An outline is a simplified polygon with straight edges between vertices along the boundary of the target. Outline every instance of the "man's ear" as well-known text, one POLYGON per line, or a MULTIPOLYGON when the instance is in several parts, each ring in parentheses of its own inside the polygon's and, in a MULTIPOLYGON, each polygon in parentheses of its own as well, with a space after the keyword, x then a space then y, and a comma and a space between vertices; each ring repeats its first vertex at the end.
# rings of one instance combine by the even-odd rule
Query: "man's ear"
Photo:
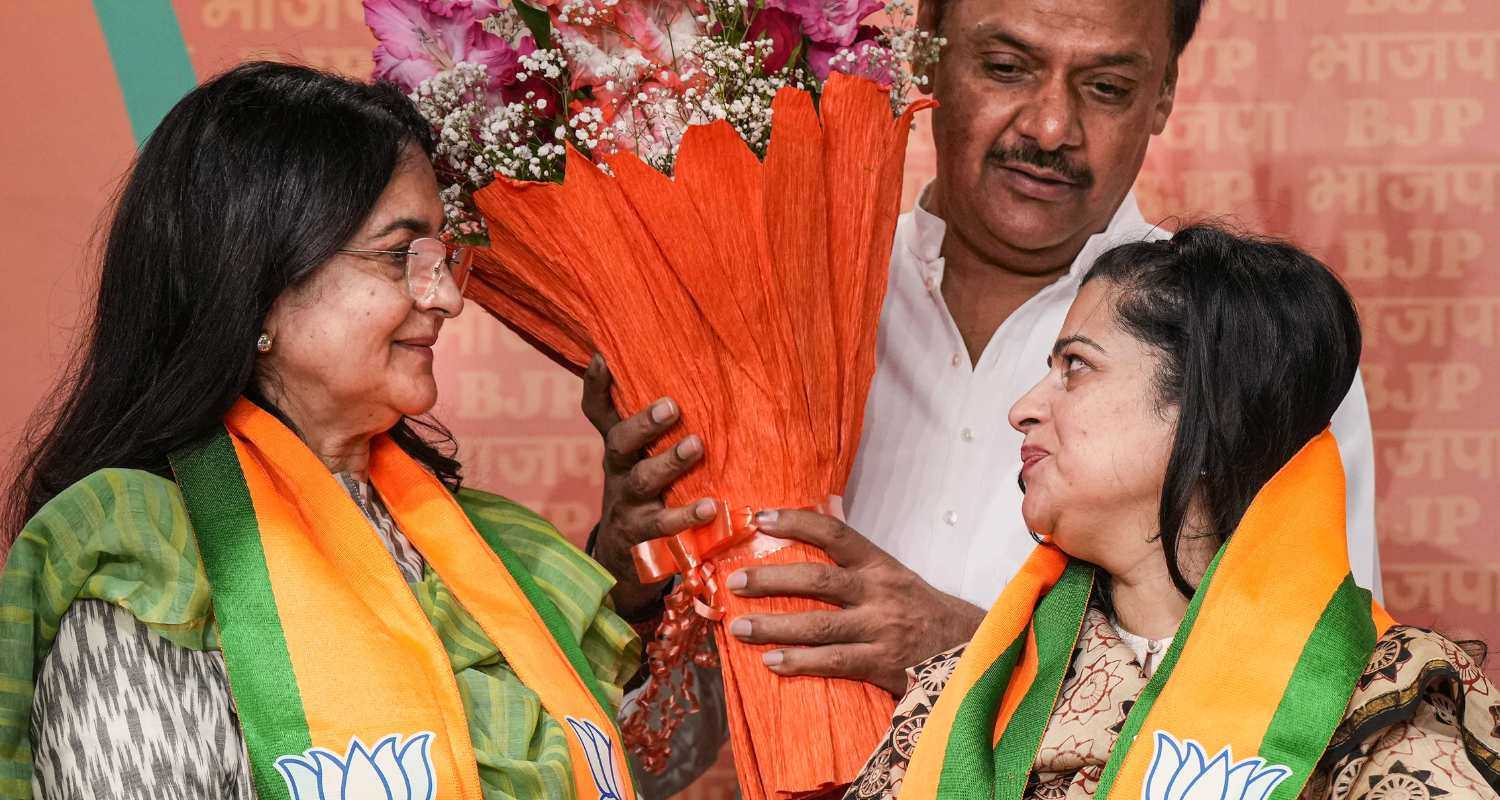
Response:
POLYGON ((1162 90, 1157 100, 1153 114, 1152 135, 1159 135, 1163 132, 1175 104, 1175 92, 1178 76, 1178 63, 1175 57, 1168 66, 1164 80, 1162 90))

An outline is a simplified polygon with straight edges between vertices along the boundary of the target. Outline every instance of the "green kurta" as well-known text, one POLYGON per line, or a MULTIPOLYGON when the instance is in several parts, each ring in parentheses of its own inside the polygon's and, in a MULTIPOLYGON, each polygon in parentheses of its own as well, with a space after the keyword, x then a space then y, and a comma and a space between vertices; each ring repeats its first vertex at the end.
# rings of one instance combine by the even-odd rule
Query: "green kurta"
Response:
MULTIPOLYGON (((210 589, 178 486, 167 479, 139 470, 107 469, 92 474, 58 495, 30 520, 15 543, 0 582, 0 796, 30 797, 32 760, 29 728, 35 682, 67 610, 75 600, 96 599, 117 605, 173 644, 196 651, 218 650, 210 589)), ((504 662, 498 650, 429 567, 412 589, 449 654, 465 706, 485 798, 572 798, 574 791, 564 727, 545 712, 536 694, 526 687, 504 662)), ((518 504, 491 494, 464 490, 456 498, 477 529, 500 536, 559 610, 613 704, 617 707, 625 684, 638 666, 641 643, 630 628, 609 608, 607 597, 614 580, 541 518, 518 504)))

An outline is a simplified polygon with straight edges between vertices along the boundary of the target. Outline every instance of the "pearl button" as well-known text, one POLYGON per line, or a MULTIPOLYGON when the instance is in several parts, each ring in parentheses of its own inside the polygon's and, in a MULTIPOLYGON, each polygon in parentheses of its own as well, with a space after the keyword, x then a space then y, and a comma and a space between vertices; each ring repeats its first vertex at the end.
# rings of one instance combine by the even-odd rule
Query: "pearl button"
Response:
POLYGON ((959 367, 961 363, 961 359, 960 355, 955 353, 951 356, 950 363, 952 367, 959 367))
POLYGON ((964 428, 959 435, 963 442, 972 442, 975 438, 974 432, 969 428, 964 428))
POLYGON ((956 526, 958 519, 957 511, 949 510, 944 515, 943 519, 946 524, 950 526, 956 526))

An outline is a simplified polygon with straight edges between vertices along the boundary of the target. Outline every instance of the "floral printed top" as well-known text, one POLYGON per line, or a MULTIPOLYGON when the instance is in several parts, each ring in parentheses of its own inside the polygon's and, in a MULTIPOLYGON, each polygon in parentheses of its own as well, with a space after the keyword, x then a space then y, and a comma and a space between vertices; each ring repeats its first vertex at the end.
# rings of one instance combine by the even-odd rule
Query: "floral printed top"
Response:
MULTIPOLYGON (((1326 754, 1300 796, 1306 800, 1414 800, 1500 798, 1500 689, 1486 679, 1477 663, 1462 647, 1432 632, 1412 627, 1393 627, 1379 641, 1326 754)), ((1025 796, 1028 800, 1083 800, 1093 797, 1110 752, 1132 706, 1148 681, 1134 653, 1101 611, 1090 609, 1068 674, 1043 739, 1025 796)), ((847 792, 845 800, 888 800, 896 797, 922 727, 963 654, 960 646, 909 669, 909 690, 895 710, 892 728, 847 792)))

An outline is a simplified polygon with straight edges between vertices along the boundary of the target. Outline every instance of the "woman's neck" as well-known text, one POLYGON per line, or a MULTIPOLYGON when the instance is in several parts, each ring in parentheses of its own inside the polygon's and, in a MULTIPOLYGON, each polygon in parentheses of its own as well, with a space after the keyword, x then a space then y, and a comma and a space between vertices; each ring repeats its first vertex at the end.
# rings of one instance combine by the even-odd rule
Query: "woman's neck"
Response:
POLYGON ((328 433, 320 436, 305 434, 304 438, 307 444, 330 471, 336 474, 347 473, 362 481, 368 481, 369 447, 370 435, 350 435, 335 433, 328 433))
POLYGON ((348 473, 362 481, 368 480, 370 441, 381 428, 376 422, 350 418, 347 413, 341 413, 329 404, 307 403, 285 393, 266 391, 266 398, 285 414, 300 437, 328 469, 334 473, 348 473))
POLYGON ((1133 634, 1150 639, 1160 639, 1174 635, 1186 612, 1188 601, 1176 587, 1168 574, 1164 558, 1145 562, 1130 570, 1110 574, 1111 603, 1119 626, 1133 634))
MULTIPOLYGON (((1150 555, 1125 568, 1119 569, 1109 568, 1111 580, 1111 600, 1119 626, 1136 635, 1151 639, 1159 639, 1174 635, 1184 616, 1190 599, 1179 590, 1168 569, 1164 551, 1158 546, 1153 548, 1150 555)), ((1187 524, 1177 537, 1176 554, 1180 573, 1191 586, 1198 586, 1221 543, 1217 537, 1197 532, 1205 529, 1203 525, 1187 524)), ((1202 519, 1202 514, 1195 508, 1189 519, 1202 519)))

